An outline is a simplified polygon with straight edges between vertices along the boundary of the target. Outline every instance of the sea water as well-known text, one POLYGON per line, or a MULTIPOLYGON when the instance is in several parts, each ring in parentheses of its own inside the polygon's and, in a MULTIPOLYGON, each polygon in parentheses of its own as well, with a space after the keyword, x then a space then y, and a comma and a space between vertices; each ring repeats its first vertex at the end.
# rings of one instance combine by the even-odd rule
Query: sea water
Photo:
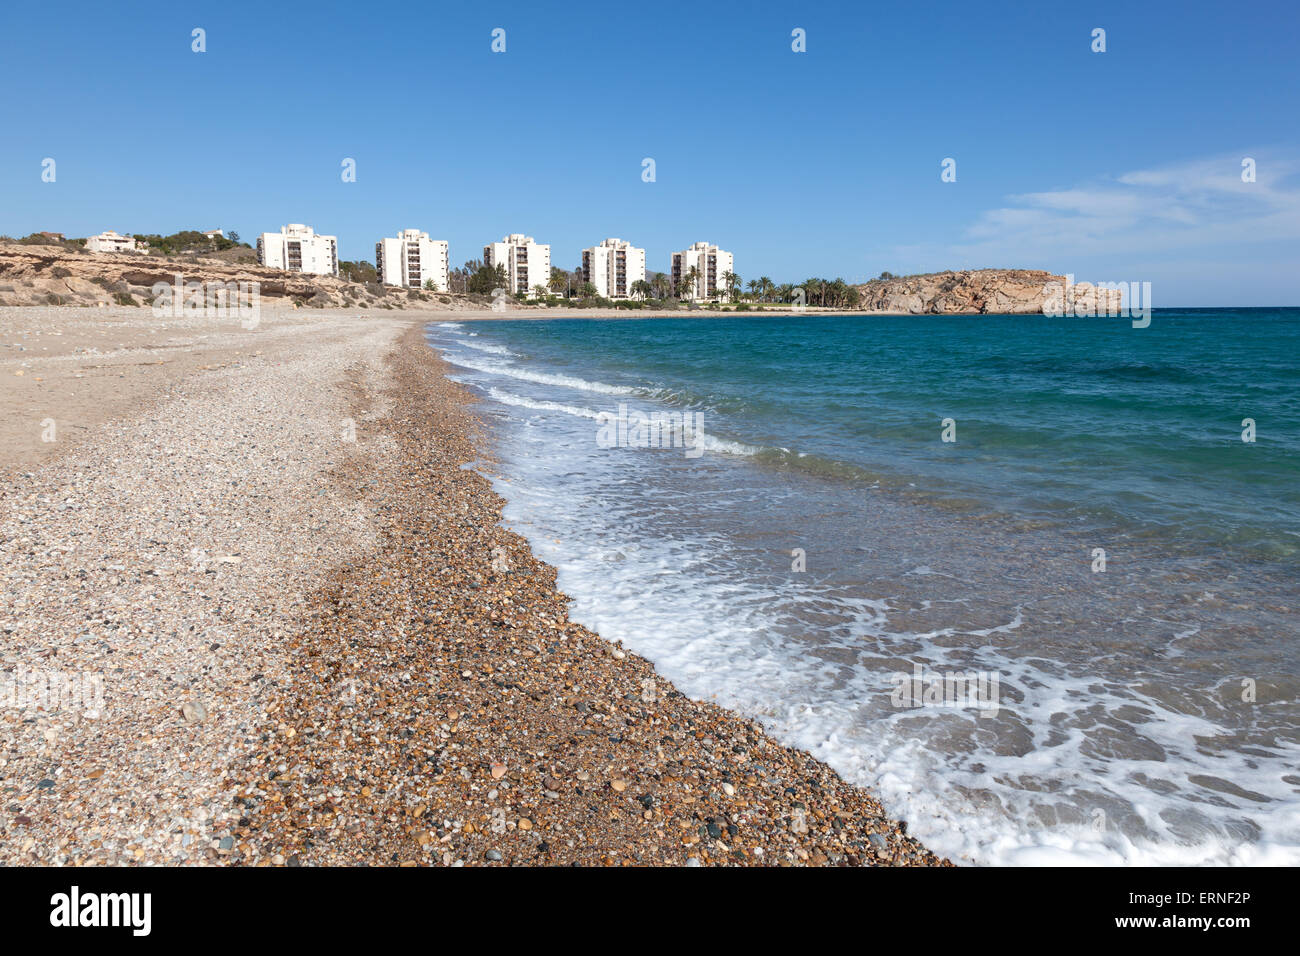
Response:
POLYGON ((1157 310, 1146 329, 1122 319, 827 315, 437 323, 427 336, 482 401, 474 408, 492 427, 493 483, 508 502, 504 518, 557 570, 575 620, 647 657, 684 692, 739 710, 877 794, 932 849, 965 863, 1300 863, 1300 848, 1300 309, 1157 310), (600 441, 601 428, 628 411, 645 416, 691 412, 683 442, 600 441), (983 679, 980 693, 950 695, 952 676, 983 679))

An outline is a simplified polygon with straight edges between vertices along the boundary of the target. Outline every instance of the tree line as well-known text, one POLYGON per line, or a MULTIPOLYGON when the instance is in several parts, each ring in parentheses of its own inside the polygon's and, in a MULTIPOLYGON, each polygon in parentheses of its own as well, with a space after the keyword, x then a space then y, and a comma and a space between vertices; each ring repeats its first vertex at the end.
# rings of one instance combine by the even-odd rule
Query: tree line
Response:
MULTIPOLYGON (((787 304, 802 304, 832 308, 854 308, 859 304, 860 294, 855 286, 838 277, 834 279, 812 277, 801 283, 776 283, 766 275, 744 282, 739 274, 727 271, 722 277, 712 301, 787 304)), ((492 295, 496 289, 505 289, 509 295, 517 295, 508 285, 508 277, 503 265, 489 266, 479 259, 472 259, 449 272, 450 292, 492 295)), ((596 298, 599 292, 594 284, 586 281, 580 266, 572 270, 554 267, 546 284, 534 283, 530 292, 539 297, 554 297, 583 300, 596 298)), ((648 272, 646 278, 632 283, 629 289, 631 295, 645 299, 662 301, 688 298, 698 279, 698 271, 693 267, 684 274, 679 288, 674 289, 671 277, 661 271, 648 272)))

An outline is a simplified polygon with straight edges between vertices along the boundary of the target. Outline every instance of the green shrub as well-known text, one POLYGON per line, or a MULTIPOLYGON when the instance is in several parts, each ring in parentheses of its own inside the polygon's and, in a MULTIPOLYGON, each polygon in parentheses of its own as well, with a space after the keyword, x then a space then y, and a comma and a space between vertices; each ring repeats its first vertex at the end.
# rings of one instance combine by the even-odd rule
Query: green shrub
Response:
POLYGON ((236 239, 219 237, 208 237, 198 230, 183 230, 167 236, 137 234, 135 238, 148 244, 150 250, 166 256, 173 256, 183 254, 200 254, 225 251, 241 245, 248 247, 247 243, 241 244, 236 239))

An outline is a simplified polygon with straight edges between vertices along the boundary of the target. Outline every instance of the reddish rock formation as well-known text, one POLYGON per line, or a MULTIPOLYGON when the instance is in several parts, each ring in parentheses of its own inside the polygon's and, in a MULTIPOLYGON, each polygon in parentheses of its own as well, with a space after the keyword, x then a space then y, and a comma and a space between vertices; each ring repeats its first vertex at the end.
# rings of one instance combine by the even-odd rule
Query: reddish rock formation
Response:
POLYGON ((259 297, 313 307, 474 308, 463 296, 353 282, 338 277, 305 275, 199 257, 160 257, 136 254, 108 254, 71 251, 62 246, 50 246, 0 243, 0 305, 19 306, 43 305, 150 304, 154 297, 152 288, 155 283, 175 284, 178 274, 185 283, 259 283, 259 297))
MULTIPOLYGON (((1042 313, 1045 305, 1062 302, 1061 289, 1067 278, 1039 270, 984 270, 952 271, 871 281, 859 286, 862 310, 906 314, 1021 314, 1042 313)), ((1069 300, 1074 304, 1076 313, 1119 312, 1119 291, 1100 290, 1084 283, 1070 286, 1069 300)))

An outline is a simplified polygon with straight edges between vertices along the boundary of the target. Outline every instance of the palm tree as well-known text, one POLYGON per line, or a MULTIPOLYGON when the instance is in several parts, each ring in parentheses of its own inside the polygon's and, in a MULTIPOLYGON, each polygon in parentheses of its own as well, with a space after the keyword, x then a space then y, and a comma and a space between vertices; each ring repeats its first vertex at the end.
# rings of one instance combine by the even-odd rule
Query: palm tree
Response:
POLYGON ((750 279, 747 284, 749 291, 749 296, 751 300, 756 299, 758 290, 760 286, 759 280, 750 279))
POLYGON ((769 277, 761 276, 758 281, 759 294, 762 300, 767 301, 775 287, 772 281, 769 277))
POLYGON ((551 271, 551 275, 548 284, 550 290, 557 294, 567 289, 568 285, 568 275, 561 269, 553 267, 551 271))
POLYGON ((805 281, 803 285, 806 293, 809 305, 814 304, 814 298, 817 305, 824 305, 825 301, 826 281, 822 278, 812 277, 805 281))
POLYGON ((678 298, 694 298, 699 277, 698 267, 693 265, 683 277, 678 292, 678 298))
POLYGON ((634 297, 647 298, 652 294, 652 288, 650 282, 640 278, 632 283, 630 289, 631 293, 634 297))

